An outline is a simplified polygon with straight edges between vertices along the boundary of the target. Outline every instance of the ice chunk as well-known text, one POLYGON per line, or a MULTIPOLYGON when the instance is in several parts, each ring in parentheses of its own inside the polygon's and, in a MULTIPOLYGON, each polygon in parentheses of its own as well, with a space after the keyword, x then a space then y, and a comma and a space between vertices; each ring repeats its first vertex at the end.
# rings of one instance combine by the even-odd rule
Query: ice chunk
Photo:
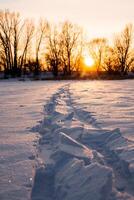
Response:
POLYGON ((72 158, 78 158, 83 160, 87 163, 90 163, 91 159, 92 161, 93 156, 92 151, 88 148, 75 140, 69 136, 64 133, 60 132, 57 137, 58 137, 58 144, 56 145, 56 149, 54 153, 52 154, 52 158, 58 162, 59 161, 62 159, 69 158, 69 157, 72 158))
POLYGON ((96 200, 107 200, 111 193, 112 189, 112 172, 110 168, 100 165, 96 163, 93 163, 87 166, 84 165, 84 162, 77 159, 74 159, 69 162, 56 174, 55 179, 55 189, 56 195, 58 200, 87 200, 91 199, 96 200))

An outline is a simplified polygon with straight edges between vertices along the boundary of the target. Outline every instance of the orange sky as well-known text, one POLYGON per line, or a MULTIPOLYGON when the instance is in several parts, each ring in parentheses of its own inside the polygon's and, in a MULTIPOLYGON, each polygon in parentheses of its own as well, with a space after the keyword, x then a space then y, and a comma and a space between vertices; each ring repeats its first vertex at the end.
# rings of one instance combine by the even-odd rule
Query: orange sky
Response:
POLYGON ((11 10, 15 11, 19 11, 25 17, 29 17, 36 18, 43 17, 47 19, 52 22, 61 22, 67 19, 84 27, 87 32, 89 37, 102 37, 102 36, 110 38, 112 37, 113 33, 120 31, 124 27, 126 23, 134 23, 134 11, 133 13, 134 5, 134 0, 0 0, 0 5, 1 9, 9 8, 11 10))

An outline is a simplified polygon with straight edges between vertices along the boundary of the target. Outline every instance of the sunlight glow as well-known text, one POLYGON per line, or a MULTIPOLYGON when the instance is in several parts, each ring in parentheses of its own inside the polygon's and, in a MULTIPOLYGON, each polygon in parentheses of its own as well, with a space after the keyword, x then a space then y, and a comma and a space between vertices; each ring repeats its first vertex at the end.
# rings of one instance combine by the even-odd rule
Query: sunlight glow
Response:
POLYGON ((87 67, 92 67, 94 65, 94 61, 90 56, 86 56, 84 59, 84 61, 87 67))

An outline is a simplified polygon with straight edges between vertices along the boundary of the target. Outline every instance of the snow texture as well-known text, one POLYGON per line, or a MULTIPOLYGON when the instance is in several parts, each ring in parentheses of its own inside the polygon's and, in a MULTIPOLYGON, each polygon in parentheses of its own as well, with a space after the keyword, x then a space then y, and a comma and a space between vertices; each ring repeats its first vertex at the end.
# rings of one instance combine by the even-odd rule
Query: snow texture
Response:
POLYGON ((134 200, 134 138, 133 133, 134 123, 134 115, 133 111, 134 105, 134 94, 133 89, 134 81, 86 81, 76 82, 70 81, 56 82, 41 82, 35 83, 27 82, 23 83, 11 82, 1 82, 0 92, 1 96, 0 102, 1 104, 1 117, 0 121, 1 125, 0 135, 2 139, 0 143, 0 154, 1 158, 0 163, 0 199, 5 200, 29 200, 91 200, 134 200), (41 110, 44 104, 44 112, 41 110))

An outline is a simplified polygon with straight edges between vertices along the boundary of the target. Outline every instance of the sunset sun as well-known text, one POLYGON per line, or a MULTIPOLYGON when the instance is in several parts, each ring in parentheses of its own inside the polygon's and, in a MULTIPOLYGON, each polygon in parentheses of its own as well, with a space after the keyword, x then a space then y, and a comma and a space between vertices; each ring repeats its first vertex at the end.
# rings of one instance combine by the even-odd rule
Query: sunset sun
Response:
POLYGON ((86 56, 84 59, 84 61, 87 67, 92 67, 94 63, 94 61, 90 56, 86 56))

